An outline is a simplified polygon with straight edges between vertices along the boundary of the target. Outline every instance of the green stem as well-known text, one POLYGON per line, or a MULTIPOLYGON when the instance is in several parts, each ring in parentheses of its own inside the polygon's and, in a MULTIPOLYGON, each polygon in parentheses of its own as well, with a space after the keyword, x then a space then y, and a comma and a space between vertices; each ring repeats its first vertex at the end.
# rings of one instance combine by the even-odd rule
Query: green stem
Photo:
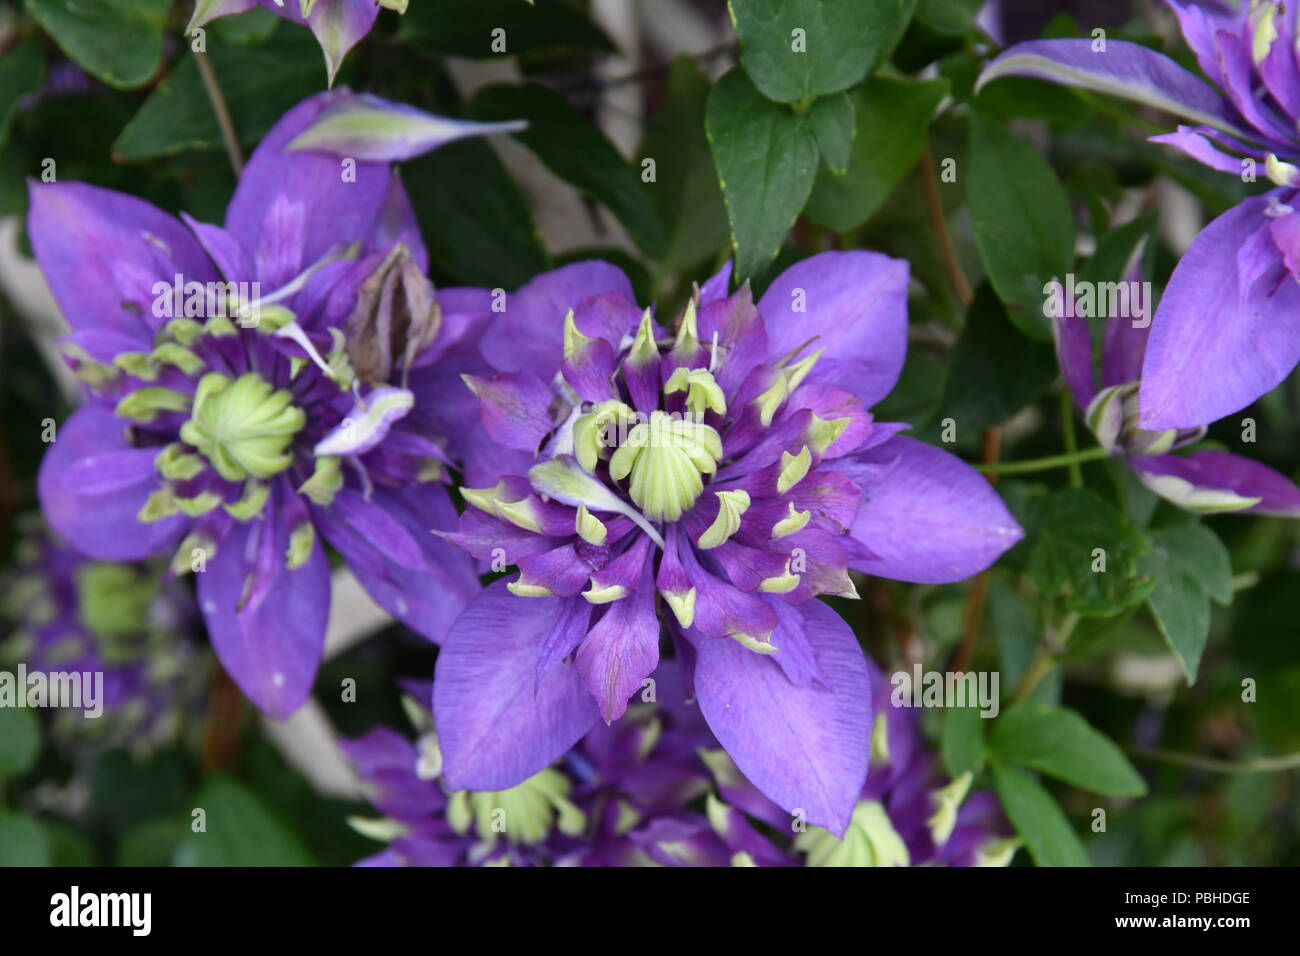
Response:
POLYGON ((1236 774, 1285 771, 1300 768, 1300 752, 1273 757, 1260 757, 1237 763, 1193 754, 1185 754, 1157 749, 1130 748, 1130 752, 1139 757, 1173 763, 1207 771, 1236 774))
POLYGON ((1080 620, 1080 616, 1075 612, 1069 612, 1063 620, 1054 634, 1049 633, 1048 638, 1041 646, 1022 677, 1012 696, 1012 704, 1018 703, 1028 697, 1047 674, 1058 664, 1068 639, 1080 620))
POLYGON ((986 474, 1006 474, 1027 473, 1069 466, 1078 463, 1106 458, 1111 454, 1101 446, 1095 446, 1080 451, 1035 459, 979 465, 975 465, 976 470, 986 474))
MULTIPOLYGON (((1060 393, 1062 431, 1067 455, 1075 457, 1078 453, 1078 448, 1075 431, 1073 398, 1069 388, 1062 388, 1060 393)), ((1068 462, 1069 476, 1069 481, 1072 488, 1083 488, 1082 473, 1079 460, 1075 459, 1068 462)))
POLYGON ((193 55, 206 91, 216 116, 228 157, 237 178, 241 175, 243 163, 237 137, 229 111, 217 78, 205 52, 195 51, 193 55))

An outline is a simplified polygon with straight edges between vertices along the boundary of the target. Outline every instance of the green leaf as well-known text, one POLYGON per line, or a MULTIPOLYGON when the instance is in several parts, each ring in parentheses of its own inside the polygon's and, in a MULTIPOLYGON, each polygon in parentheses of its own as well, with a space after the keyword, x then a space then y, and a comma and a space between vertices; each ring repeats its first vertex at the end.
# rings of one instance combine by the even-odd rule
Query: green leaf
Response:
POLYGON ((845 231, 858 225, 876 211, 894 188, 916 164, 924 148, 931 117, 951 86, 946 79, 915 83, 877 76, 847 94, 854 109, 855 131, 846 174, 837 176, 831 169, 820 169, 812 193, 805 207, 806 215, 831 229, 845 231))
POLYGON ((1027 335, 1047 342, 1052 336, 1050 321, 1044 314, 1044 287, 1055 277, 1065 277, 1073 264, 1074 226, 1068 198, 1052 169, 1033 147, 973 110, 970 114, 970 173, 967 189, 974 238, 988 277, 1009 310, 1011 321, 1027 335))
POLYGON ((941 741, 941 753, 945 767, 951 777, 955 778, 968 771, 976 772, 983 763, 985 751, 984 732, 984 721, 977 706, 945 707, 941 741))
POLYGON ((640 154, 656 161, 656 181, 644 185, 664 231, 664 241, 655 252, 661 274, 681 272, 707 259, 714 259, 729 241, 727 215, 704 128, 705 109, 710 87, 707 77, 689 57, 676 58, 668 74, 666 102, 649 127, 640 154))
POLYGON ((985 0, 920 0, 916 13, 916 19, 939 34, 959 35, 975 30, 975 18, 985 0))
POLYGON ((215 776, 207 779, 193 800, 195 809, 203 809, 206 815, 204 832, 187 832, 175 851, 174 865, 195 866, 309 866, 314 862, 298 835, 272 814, 256 795, 229 777, 215 776))
POLYGON ((816 97, 843 91, 859 83, 887 57, 904 33, 916 5, 916 0, 730 0, 731 16, 740 42, 740 61, 759 91, 770 100, 789 103, 809 102, 816 97))
POLYGON ((818 145, 802 119, 787 108, 763 99, 743 71, 735 68, 720 79, 709 96, 706 113, 706 127, 727 208, 736 257, 735 266, 737 282, 757 276, 773 261, 809 194, 818 168, 818 145))
POLYGON ((184 822, 170 819, 159 819, 144 823, 128 831, 118 843, 114 864, 118 866, 147 866, 158 867, 171 865, 177 846, 190 831, 184 822))
POLYGON ((1039 591, 1046 596, 1064 596, 1070 609, 1084 615, 1110 615, 1144 599, 1154 587, 1154 581, 1140 572, 1136 561, 1148 551, 1147 540, 1130 521, 1105 499, 1089 489, 1065 489, 1052 494, 1039 506, 1043 508, 1041 531, 1028 556, 1027 571, 1039 591))
POLYGON ((1147 600, 1159 631, 1182 668, 1188 685, 1195 683, 1201 657, 1208 640, 1211 616, 1209 599, 1202 587, 1188 575, 1170 567, 1166 557, 1150 555, 1142 560, 1141 568, 1155 578, 1155 586, 1147 600))
POLYGON ((1109 738, 1091 726, 1075 711, 1032 701, 1024 701, 1004 713, 995 723, 989 741, 990 750, 1001 756, 1091 792, 1113 797, 1135 797, 1145 795, 1148 790, 1145 782, 1121 751, 1109 738))
POLYGON ((515 289, 549 266, 527 200, 491 147, 482 141, 468 140, 450 144, 402 166, 403 180, 432 260, 462 283, 484 287, 515 289))
POLYGON ((1189 685, 1195 682, 1200 662, 1209 634, 1211 612, 1210 598, 1221 604, 1230 604, 1233 595, 1231 563, 1227 550, 1214 533, 1199 523, 1188 523, 1155 529, 1151 534, 1152 551, 1140 563, 1141 570, 1155 578, 1155 586, 1147 600, 1161 634, 1179 662, 1189 685))
POLYGON ((470 109, 475 118, 498 121, 525 119, 530 124, 527 130, 513 135, 525 145, 556 175, 606 206, 643 248, 651 249, 662 241, 662 230, 643 188, 641 180, 600 130, 561 95, 541 85, 528 84, 520 86, 501 85, 485 88, 474 97, 470 109))
POLYGON ((965 324, 950 355, 942 396, 933 417, 935 422, 952 417, 960 434, 974 435, 1005 421, 1036 399, 1058 376, 1058 365, 1053 347, 1030 340, 1016 332, 1009 320, 1005 309, 990 286, 986 283, 980 286, 968 310, 965 324))
POLYGON ((990 580, 987 596, 988 626, 994 633, 998 647, 1002 686, 1009 688, 1015 687, 1023 676, 1034 656, 1039 642, 1039 632, 1036 621, 1021 597, 1003 581, 995 577, 990 580))
POLYGON ((438 0, 438 2, 413 3, 400 22, 399 37, 419 52, 430 55, 478 58, 499 57, 501 53, 492 49, 495 29, 505 30, 505 53, 510 55, 569 49, 591 49, 614 52, 615 45, 581 8, 565 0, 533 0, 532 4, 517 0, 438 0))
POLYGON ((48 839, 37 820, 29 816, 0 809, 0 867, 42 867, 52 865, 52 854, 48 839))
POLYGON ((1189 575, 1203 588, 1216 603, 1227 606, 1233 599, 1233 576, 1229 552, 1217 535, 1204 525, 1195 521, 1161 528, 1152 532, 1153 545, 1168 555, 1171 566, 1189 575))
MULTIPOLYGON (((243 45, 208 43, 208 55, 228 105, 238 139, 245 144, 258 141, 289 108, 320 88, 320 49, 309 31, 298 29, 278 30, 265 44, 243 45)), ((191 150, 224 150, 221 131, 192 55, 186 55, 143 104, 138 113, 129 121, 112 147, 116 160, 137 161, 179 154, 191 150)))
POLYGON ((40 85, 44 72, 44 62, 39 48, 34 42, 27 42, 8 52, 0 60, 0 151, 8 141, 10 125, 18 110, 20 98, 25 94, 34 90, 40 85))
POLYGON ((822 160, 834 174, 841 175, 847 172, 855 131, 853 102, 846 92, 817 99, 805 115, 805 119, 818 145, 822 160))
POLYGON ((1038 866, 1090 866, 1091 862, 1086 851, 1056 801, 1027 771, 1015 766, 995 760, 992 765, 994 785, 1004 810, 1038 866))
POLYGON ((33 766, 41 749, 40 728, 37 720, 30 710, 10 707, 0 707, 0 781, 20 776, 33 766))
POLYGON ((43 820, 39 822, 50 850, 50 865, 58 867, 88 867, 96 865, 94 850, 87 837, 68 825, 53 821, 43 820))
POLYGON ((27 7, 45 31, 49 33, 64 53, 98 78, 115 87, 128 88, 140 86, 152 78, 158 67, 162 49, 162 36, 173 0, 27 0, 27 7))

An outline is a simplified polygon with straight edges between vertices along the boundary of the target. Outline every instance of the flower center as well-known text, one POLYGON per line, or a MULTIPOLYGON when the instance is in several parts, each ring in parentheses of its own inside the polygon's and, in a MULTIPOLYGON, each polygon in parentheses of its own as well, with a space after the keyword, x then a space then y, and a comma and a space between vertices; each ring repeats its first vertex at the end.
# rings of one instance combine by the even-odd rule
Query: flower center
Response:
POLYGON ((586 817, 582 810, 569 800, 571 784, 565 776, 553 768, 547 768, 508 790, 482 792, 460 791, 452 794, 447 807, 448 822, 457 833, 465 834, 473 827, 481 840, 494 844, 499 835, 504 835, 509 842, 532 845, 543 842, 557 825, 562 833, 573 836, 581 833, 586 828, 586 817))
POLYGON ((292 404, 292 394, 286 389, 275 389, 257 373, 248 372, 233 380, 219 372, 209 372, 199 381, 189 420, 180 428, 180 438, 201 452, 223 478, 233 482, 241 481, 250 476, 265 479, 275 476, 289 467, 294 459, 289 449, 295 435, 307 423, 304 412, 292 404))
POLYGON ((610 475, 617 482, 631 475, 628 495, 650 521, 676 521, 693 505, 703 491, 703 476, 713 474, 723 454, 721 438, 715 429, 700 422, 655 411, 648 421, 636 425, 610 459, 610 475))

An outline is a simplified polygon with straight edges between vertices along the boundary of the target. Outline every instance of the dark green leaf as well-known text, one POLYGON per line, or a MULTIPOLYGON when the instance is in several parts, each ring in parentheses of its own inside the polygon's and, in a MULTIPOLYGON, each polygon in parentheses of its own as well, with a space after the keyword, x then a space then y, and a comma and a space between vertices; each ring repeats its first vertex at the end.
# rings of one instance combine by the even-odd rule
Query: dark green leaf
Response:
POLYGON ((1055 800, 1027 771, 1015 766, 995 760, 992 765, 995 788, 1005 811, 1038 866, 1090 866, 1092 861, 1055 800))
POLYGON ((729 239, 727 215, 704 128, 705 109, 710 87, 708 79, 688 56, 678 57, 669 72, 666 103, 649 127, 640 154, 656 161, 656 179, 645 185, 666 236, 656 255, 661 273, 675 273, 717 256, 729 239))
POLYGON ((847 172, 840 177, 827 168, 819 170, 814 188, 804 211, 809 217, 830 228, 842 231, 855 227, 877 210, 893 189, 916 164, 925 145, 930 119, 950 86, 945 79, 914 83, 878 76, 847 93, 854 108, 855 131, 847 172))
POLYGON ((516 0, 439 0, 435 2, 413 3, 402 18, 399 35, 422 53, 440 56, 460 56, 474 58, 496 57, 503 54, 493 50, 494 30, 504 30, 505 54, 512 55, 552 49, 581 48, 614 51, 614 44, 581 8, 564 0, 536 0, 531 4, 516 0))
POLYGON ((1226 549, 1214 533, 1198 523, 1189 523, 1155 529, 1151 534, 1152 551, 1140 563, 1141 570, 1155 578, 1155 586, 1147 600, 1161 634, 1180 663, 1189 684, 1194 683, 1203 651, 1209 635, 1210 619, 1210 596, 1223 605, 1231 602, 1233 592, 1230 560, 1226 549))
POLYGON ((0 867, 50 866, 52 854, 48 839, 37 820, 29 816, 0 809, 0 867))
POLYGON ((1024 701, 1002 714, 993 727, 988 745, 996 754, 1091 792, 1114 797, 1136 797, 1148 792, 1145 782, 1121 751, 1109 738, 1092 727, 1077 712, 1033 701, 1024 701))
POLYGON ((916 18, 938 34, 963 34, 975 29, 975 18, 983 4, 984 0, 920 0, 916 13, 916 18))
POLYGON ((206 832, 187 832, 175 852, 175 864, 189 866, 312 866, 313 860, 297 834, 270 812, 256 795, 225 775, 208 778, 194 798, 194 807, 205 811, 206 832))
POLYGON ((1045 298, 1044 288, 1054 277, 1065 277, 1073 263, 1074 227, 1068 199, 1054 172, 1035 148, 982 116, 978 111, 970 111, 970 173, 967 189, 973 232, 987 275, 1008 308, 1011 321, 1028 335, 1045 341, 1051 339, 1051 325, 1043 310, 1045 298))
POLYGON ((1069 609, 1085 615, 1111 615, 1145 598, 1155 584, 1149 577, 1140 574, 1136 560, 1148 552, 1148 544, 1139 530, 1112 505, 1093 491, 1086 489, 1068 489, 1052 493, 1044 503, 1041 531, 1028 556, 1027 571, 1041 593, 1047 596, 1064 596, 1069 609))
POLYGON ((148 81, 156 73, 162 50, 162 36, 173 0, 27 0, 27 8, 67 55, 91 73, 111 85, 121 88, 136 87, 148 81))
POLYGON ((1058 368, 1055 353, 1051 346, 1034 342, 1017 333, 1007 317, 1007 312, 989 285, 981 284, 969 308, 964 326, 950 357, 942 396, 934 416, 936 420, 952 417, 960 433, 977 434, 1008 419, 1038 397, 1057 378, 1058 368))
POLYGON ((730 0, 732 17, 741 46, 741 63, 759 90, 768 99, 789 103, 810 102, 813 98, 845 90, 859 83, 891 52, 905 30, 917 0, 730 0))
POLYGON ((820 98, 813 103, 805 117, 817 142, 822 160, 834 174, 843 175, 847 170, 850 159, 855 129, 854 105, 846 92, 820 98))
POLYGON ((818 146, 802 119, 787 108, 762 98, 742 70, 734 69, 721 78, 710 94, 706 115, 706 127, 726 203, 736 257, 736 279, 740 281, 759 275, 772 261, 809 195, 818 167, 818 146))
POLYGON ((520 86, 497 85, 476 94, 470 110, 479 119, 498 121, 521 119, 528 120, 529 129, 513 135, 531 150, 555 174, 605 205, 643 248, 654 248, 662 239, 661 228, 643 188, 640 177, 624 160, 600 130, 561 95, 541 85, 529 84, 520 86))
MULTIPOLYGON (((256 45, 208 44, 208 55, 228 105, 239 140, 246 144, 261 138, 287 110, 320 87, 320 50, 310 32, 298 29, 277 30, 268 42, 256 45)), ((186 54, 121 132, 112 150, 118 160, 135 161, 173 155, 190 150, 220 150, 224 148, 220 129, 192 55, 186 54)))
POLYGON ((1217 604, 1228 605, 1233 601, 1233 576, 1230 557, 1227 549, 1215 533, 1203 524, 1190 522, 1160 528, 1152 532, 1153 545, 1167 553, 1172 566, 1193 578, 1217 604))
POLYGON ((955 778, 968 771, 976 772, 983 763, 985 749, 984 736, 985 723, 977 706, 949 707, 945 709, 941 742, 941 752, 945 767, 950 775, 955 778))
POLYGON ((403 166, 402 175, 432 260, 462 283, 486 287, 515 289, 549 265, 527 201, 491 147, 480 140, 461 140, 403 166))
POLYGON ((28 41, 5 54, 0 60, 0 151, 8 141, 9 127, 17 111, 21 96, 39 87, 44 71, 44 63, 38 45, 28 41))
POLYGON ((50 849, 52 867, 88 867, 96 865, 94 850, 88 839, 72 827, 65 824, 46 820, 41 820, 40 825, 50 849))
POLYGON ((30 710, 11 707, 0 707, 0 780, 20 776, 33 766, 41 749, 40 727, 37 720, 30 710))
POLYGON ((1039 639, 1039 632, 1035 619, 1018 594, 998 578, 992 578, 987 593, 988 625, 996 637, 999 652, 1002 687, 1014 688, 1022 677, 1035 654, 1039 639))

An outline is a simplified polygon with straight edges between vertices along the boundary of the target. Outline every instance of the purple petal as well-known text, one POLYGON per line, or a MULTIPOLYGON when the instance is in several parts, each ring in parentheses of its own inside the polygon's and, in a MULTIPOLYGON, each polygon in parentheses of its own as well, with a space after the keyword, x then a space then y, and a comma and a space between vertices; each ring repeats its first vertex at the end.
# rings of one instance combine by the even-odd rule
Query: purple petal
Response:
POLYGON ((209 22, 220 17, 234 15, 246 12, 259 5, 259 0, 196 0, 195 10, 185 30, 187 36, 195 29, 203 26, 209 22))
POLYGON ((329 82, 332 85, 346 53, 369 32, 378 14, 379 7, 376 0, 317 0, 310 13, 304 20, 298 0, 261 0, 263 6, 285 19, 309 26, 317 40, 325 56, 329 82))
POLYGON ((1220 450, 1203 450, 1188 455, 1134 456, 1128 460, 1145 483, 1158 493, 1181 505, 1198 511, 1239 510, 1231 507, 1216 506, 1216 502, 1232 504, 1234 499, 1240 499, 1240 510, 1285 517, 1300 517, 1300 488, 1282 474, 1258 462, 1220 450))
POLYGON ((589 632, 578 648, 575 664, 585 684, 599 704, 601 717, 608 722, 624 716, 629 698, 642 688, 642 681, 654 671, 659 659, 660 622, 656 610, 651 561, 643 560, 640 585, 629 595, 613 602, 604 615, 589 632))
POLYGON ((301 505, 287 483, 278 483, 263 516, 246 523, 231 522, 197 581, 198 600, 215 650, 225 670, 257 708, 279 720, 293 713, 309 695, 321 660, 329 608, 330 585, 329 566, 319 540, 314 541, 307 562, 293 570, 286 568, 285 557, 289 547, 290 517, 301 505))
POLYGON ((826 349, 809 380, 831 382, 856 394, 870 407, 890 393, 903 367, 907 336, 907 314, 908 262, 873 252, 861 251, 834 252, 817 254, 788 268, 769 286, 757 305, 767 327, 770 360, 775 361, 813 340, 802 354, 826 349))
POLYGON ((346 91, 320 93, 300 103, 285 114, 265 136, 247 163, 228 209, 224 226, 246 250, 256 250, 268 212, 282 195, 288 203, 300 203, 305 210, 303 260, 307 265, 318 261, 338 242, 348 243, 369 238, 386 208, 391 182, 389 167, 383 163, 356 162, 353 181, 345 181, 342 159, 318 153, 283 151, 287 143, 308 126, 325 106, 354 95, 346 91))
POLYGON ((1223 153, 1212 145, 1208 139, 1196 128, 1180 124, 1176 132, 1151 136, 1148 141, 1175 147, 1196 161, 1212 169, 1232 174, 1239 174, 1242 170, 1242 161, 1237 157, 1223 153))
POLYGON ((832 677, 833 689, 811 684, 796 687, 769 656, 756 653, 729 639, 700 637, 694 642, 698 653, 694 679, 700 707, 713 732, 746 777, 790 814, 802 812, 808 823, 824 826, 840 836, 844 833, 867 773, 872 716, 870 683, 863 655, 849 627, 827 606, 815 600, 799 608, 808 642, 814 647, 820 669, 832 677))
POLYGON ((1136 101, 1190 120, 1194 123, 1212 126, 1240 136, 1254 138, 1241 129, 1235 111, 1209 84, 1184 69, 1169 57, 1133 42, 1107 39, 1104 51, 1094 52, 1091 38, 1070 38, 1023 42, 1010 47, 990 63, 980 75, 976 88, 1003 76, 1024 76, 1087 89, 1136 101))
POLYGON ((540 682, 535 681, 539 648, 563 608, 562 600, 547 598, 519 598, 508 592, 505 581, 497 581, 480 593, 456 620, 438 657, 432 704, 444 757, 444 778, 449 789, 502 790, 513 786, 549 765, 577 742, 599 718, 597 707, 574 666, 562 663, 550 669, 540 682))
POLYGON ((525 121, 482 123, 432 114, 409 105, 393 102, 368 94, 359 94, 333 103, 322 111, 314 122, 288 145, 287 149, 323 151, 360 160, 391 162, 409 160, 458 139, 520 131, 528 127, 525 121))
POLYGON ((64 316, 74 330, 96 328, 133 336, 145 351, 153 346, 153 332, 166 318, 154 315, 154 282, 161 282, 170 288, 178 273, 183 283, 216 281, 219 276, 200 245, 182 223, 148 203, 123 194, 77 182, 45 183, 29 182, 30 202, 28 229, 36 259, 64 316))
POLYGON ((454 529, 458 518, 446 490, 436 484, 406 488, 376 487, 372 493, 372 506, 395 524, 419 551, 418 563, 412 565, 396 559, 396 553, 368 528, 328 508, 314 509, 318 527, 345 559, 362 585, 378 604, 427 639, 440 643, 459 613, 480 589, 469 556, 431 531, 454 529))
POLYGON ((961 580, 982 571, 1023 537, 1023 532, 988 481, 968 465, 948 453, 911 438, 897 436, 873 450, 837 463, 836 467, 863 488, 864 500, 845 546, 850 550, 851 567, 872 575, 920 583, 945 583, 961 580))
POLYGON ((1300 286, 1284 270, 1280 252, 1274 268, 1252 286, 1244 299, 1240 293, 1238 253, 1259 229, 1268 229, 1270 221, 1264 214, 1270 196, 1250 197, 1212 222, 1192 243, 1172 274, 1154 318, 1142 372, 1139 425, 1144 429, 1187 428, 1207 424, 1246 406, 1278 384, 1300 360, 1300 286))
POLYGON ((173 548, 191 519, 179 515, 143 525, 135 518, 150 494, 161 486, 154 462, 159 448, 131 448, 125 437, 125 422, 98 405, 87 405, 73 414, 56 432, 56 439, 43 458, 38 477, 38 491, 45 520, 71 545, 95 559, 133 561, 173 548))
MULTIPOLYGON (((574 309, 589 296, 613 294, 631 304, 635 298, 630 282, 620 269, 606 262, 593 260, 573 263, 538 276, 517 291, 505 297, 505 306, 493 327, 491 346, 484 349, 486 360, 501 371, 527 370, 547 381, 562 361, 564 319, 570 309, 574 309)), ((579 323, 583 331, 592 334, 587 327, 579 323)), ((638 320, 641 313, 637 310, 632 318, 638 320)))
POLYGON ((1065 381, 1078 407, 1086 409, 1097 391, 1093 375, 1092 362, 1092 342, 1087 319, 1074 314, 1075 310, 1067 302, 1066 315, 1053 316, 1053 327, 1058 361, 1065 381))
POLYGON ((478 399, 481 419, 484 428, 493 440, 506 448, 535 454, 545 436, 554 426, 549 411, 553 396, 547 385, 528 370, 499 374, 487 379, 466 375, 465 382, 478 399))

